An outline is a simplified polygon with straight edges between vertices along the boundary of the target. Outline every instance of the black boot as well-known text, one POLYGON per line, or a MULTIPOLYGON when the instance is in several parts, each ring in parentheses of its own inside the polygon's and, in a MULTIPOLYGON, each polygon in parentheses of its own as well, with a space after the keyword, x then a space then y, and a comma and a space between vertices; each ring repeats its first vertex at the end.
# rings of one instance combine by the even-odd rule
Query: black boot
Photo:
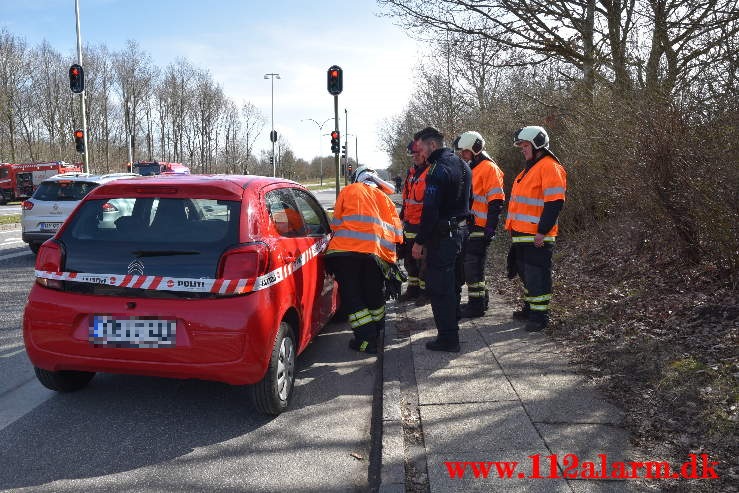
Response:
POLYGON ((430 341, 426 343, 426 347, 428 350, 435 351, 456 352, 460 352, 460 345, 458 340, 446 339, 438 338, 438 336, 436 340, 430 341))
POLYGON ((529 318, 525 326, 525 330, 528 332, 537 332, 541 331, 547 327, 548 323, 548 315, 546 312, 542 312, 530 311, 529 318))
POLYGON ((484 316, 485 310, 484 298, 480 297, 473 297, 468 299, 468 303, 462 307, 461 314, 462 318, 475 318, 484 316))
POLYGON ((354 337, 349 342, 349 348, 356 351, 371 354, 376 354, 378 350, 378 337, 377 324, 372 322, 354 330, 354 337))

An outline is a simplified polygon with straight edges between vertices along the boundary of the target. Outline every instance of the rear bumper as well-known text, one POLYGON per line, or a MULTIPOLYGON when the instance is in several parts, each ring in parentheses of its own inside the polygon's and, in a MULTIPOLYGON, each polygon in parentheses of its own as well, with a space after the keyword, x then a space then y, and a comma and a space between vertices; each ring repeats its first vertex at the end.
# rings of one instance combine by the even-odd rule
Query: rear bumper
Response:
POLYGON ((240 297, 199 300, 146 299, 83 295, 57 291, 34 285, 24 312, 23 326, 24 340, 29 358, 35 366, 51 371, 70 370, 118 373, 177 378, 194 378, 217 381, 237 385, 255 383, 265 375, 277 328, 274 315, 263 307, 269 306, 266 292, 240 297), (92 314, 108 314, 117 317, 154 317, 177 321, 176 347, 150 348, 121 348, 96 346, 89 342, 89 327, 92 314))
POLYGON ((55 233, 30 232, 22 232, 22 240, 27 243, 42 243, 49 239, 53 237, 55 233))

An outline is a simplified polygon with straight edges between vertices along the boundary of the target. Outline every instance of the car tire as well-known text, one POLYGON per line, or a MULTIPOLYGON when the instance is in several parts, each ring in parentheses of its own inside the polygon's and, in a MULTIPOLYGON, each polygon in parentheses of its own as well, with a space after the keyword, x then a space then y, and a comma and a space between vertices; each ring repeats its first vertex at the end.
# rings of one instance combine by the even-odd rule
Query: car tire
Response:
POLYGON ((34 366, 35 373, 40 383, 47 388, 59 392, 71 392, 79 390, 85 387, 95 375, 95 372, 73 371, 48 371, 34 366))
POLYGON ((255 407, 262 413, 276 416, 286 410, 293 393, 295 376, 295 362, 297 347, 293 330, 286 322, 281 322, 274 343, 268 367, 265 375, 262 380, 251 387, 252 397, 255 407))
POLYGON ((29 243, 28 245, 33 254, 38 254, 41 244, 37 243, 29 243))

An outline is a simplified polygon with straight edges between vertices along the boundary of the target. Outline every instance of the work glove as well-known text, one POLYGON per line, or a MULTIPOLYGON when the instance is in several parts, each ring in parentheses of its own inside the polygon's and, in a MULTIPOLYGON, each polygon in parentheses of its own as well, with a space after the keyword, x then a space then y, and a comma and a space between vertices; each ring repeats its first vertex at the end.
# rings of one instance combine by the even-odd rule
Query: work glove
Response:
POLYGON ((495 236, 495 229, 486 227, 484 230, 484 238, 486 242, 486 244, 488 244, 492 241, 495 236))

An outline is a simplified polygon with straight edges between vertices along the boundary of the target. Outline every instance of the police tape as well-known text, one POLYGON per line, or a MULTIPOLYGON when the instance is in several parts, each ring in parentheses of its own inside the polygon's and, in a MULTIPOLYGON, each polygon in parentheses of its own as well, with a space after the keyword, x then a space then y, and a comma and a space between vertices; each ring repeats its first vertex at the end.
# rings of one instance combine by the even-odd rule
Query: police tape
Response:
POLYGON ((177 278, 173 277, 124 274, 83 273, 75 272, 58 272, 35 270, 36 278, 92 284, 99 284, 116 287, 148 290, 222 294, 242 294, 268 288, 282 282, 304 266, 312 259, 327 248, 330 237, 324 237, 302 253, 296 260, 255 278, 241 279, 177 278))

